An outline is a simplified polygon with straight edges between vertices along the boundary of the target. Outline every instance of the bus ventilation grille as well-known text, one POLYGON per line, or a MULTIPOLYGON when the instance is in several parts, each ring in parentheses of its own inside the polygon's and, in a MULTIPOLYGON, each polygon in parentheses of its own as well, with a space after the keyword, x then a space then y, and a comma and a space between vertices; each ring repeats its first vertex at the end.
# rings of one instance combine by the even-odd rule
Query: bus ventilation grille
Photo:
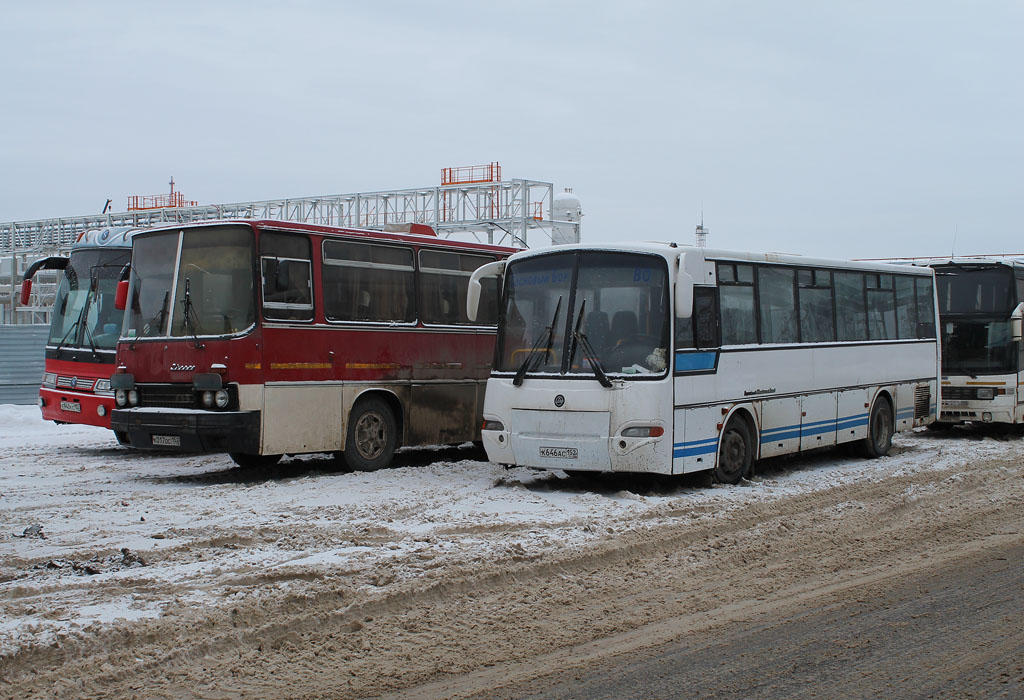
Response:
POLYGON ((195 397, 191 384, 186 385, 174 384, 148 384, 139 386, 140 392, 140 405, 146 407, 173 408, 195 408, 195 397))
POLYGON ((931 400, 929 385, 920 385, 915 388, 915 419, 923 419, 928 417, 931 400))

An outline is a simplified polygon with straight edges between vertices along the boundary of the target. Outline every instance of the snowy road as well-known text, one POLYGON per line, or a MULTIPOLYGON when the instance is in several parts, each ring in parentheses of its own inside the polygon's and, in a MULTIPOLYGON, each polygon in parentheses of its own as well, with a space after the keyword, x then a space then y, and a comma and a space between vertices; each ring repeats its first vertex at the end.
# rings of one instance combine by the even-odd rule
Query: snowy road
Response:
MULTIPOLYGON (((706 487, 693 480, 636 483, 628 478, 588 479, 499 468, 468 448, 401 452, 397 467, 374 473, 346 473, 330 459, 289 460, 269 470, 237 470, 226 456, 164 456, 121 449, 106 430, 42 423, 34 407, 0 406, 0 423, 11 428, 0 436, 0 676, 20 697, 75 696, 86 682, 93 693, 112 686, 128 697, 139 681, 156 696, 177 697, 175 687, 206 688, 195 695, 217 697, 226 676, 237 692, 268 693, 277 678, 299 696, 320 697, 274 669, 279 666, 344 668, 345 680, 326 697, 355 697, 417 686, 457 668, 468 672, 522 656, 523 648, 510 641, 529 634, 532 625, 496 632, 517 614, 506 592, 499 607, 462 614, 458 610, 422 612, 460 597, 481 598, 521 581, 524 587, 589 590, 600 601, 598 578, 632 554, 673 562, 674 577, 699 571, 721 549, 732 550, 751 536, 762 548, 790 533, 825 524, 824 540, 847 528, 868 528, 859 541, 868 540, 877 513, 915 513, 907 528, 928 520, 916 503, 953 512, 970 506, 983 513, 1011 513, 1005 532, 1019 532, 1024 444, 1020 438, 961 434, 954 438, 917 433, 897 437, 891 457, 870 461, 832 451, 768 463, 757 478, 738 487, 706 487), (477 658, 459 651, 476 633, 493 645, 477 658), (251 653, 264 660, 260 671, 231 666, 251 653), (79 659, 74 682, 57 670, 71 658, 79 659), (423 648, 452 647, 424 657, 423 648), (460 641, 437 645, 454 634, 460 641)), ((659 617, 654 607, 636 611, 606 601, 598 623, 590 611, 537 638, 538 647, 549 649, 629 629, 659 617)), ((623 601, 640 595, 642 581, 626 575, 619 589, 623 601)), ((565 609, 587 605, 571 597, 565 609)))

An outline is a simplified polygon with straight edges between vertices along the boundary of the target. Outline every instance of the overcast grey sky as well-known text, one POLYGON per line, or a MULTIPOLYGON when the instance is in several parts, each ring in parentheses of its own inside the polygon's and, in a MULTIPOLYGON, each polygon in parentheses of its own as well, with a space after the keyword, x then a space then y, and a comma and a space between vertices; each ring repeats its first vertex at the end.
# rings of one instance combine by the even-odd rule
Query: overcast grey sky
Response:
POLYGON ((702 207, 713 247, 790 252, 829 257, 940 255, 956 253, 1024 252, 1021 186, 1024 161, 1024 3, 1017 1, 805 1, 463 2, 164 2, 1 2, 0 51, 4 71, 0 99, 0 221, 98 213, 108 197, 123 211, 128 195, 164 193, 171 174, 186 198, 211 203, 438 185, 441 167, 501 162, 505 177, 536 179, 572 187, 583 203, 583 241, 675 240, 689 244, 702 207))

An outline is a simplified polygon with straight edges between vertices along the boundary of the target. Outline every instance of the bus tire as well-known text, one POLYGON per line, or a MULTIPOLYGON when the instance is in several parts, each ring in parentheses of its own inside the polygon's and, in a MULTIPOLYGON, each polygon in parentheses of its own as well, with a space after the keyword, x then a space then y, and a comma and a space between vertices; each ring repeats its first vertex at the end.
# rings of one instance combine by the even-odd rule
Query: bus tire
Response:
POLYGON ((712 473, 713 479, 718 483, 734 485, 740 482, 749 472, 753 459, 753 442, 747 422, 738 415, 731 418, 723 431, 716 465, 712 473))
POLYGON ((397 445, 397 423, 390 407, 383 399, 371 397, 357 402, 350 415, 343 455, 347 466, 354 471, 374 471, 387 466, 391 461, 397 445))
POLYGON ((869 458, 877 458, 885 455, 889 452, 894 431, 893 414, 891 405, 886 397, 880 395, 875 401, 872 407, 869 420, 867 437, 862 440, 861 447, 863 454, 869 458))
POLYGON ((279 462, 283 455, 279 454, 260 455, 241 453, 229 453, 229 456, 237 466, 247 468, 263 468, 273 466, 279 462))

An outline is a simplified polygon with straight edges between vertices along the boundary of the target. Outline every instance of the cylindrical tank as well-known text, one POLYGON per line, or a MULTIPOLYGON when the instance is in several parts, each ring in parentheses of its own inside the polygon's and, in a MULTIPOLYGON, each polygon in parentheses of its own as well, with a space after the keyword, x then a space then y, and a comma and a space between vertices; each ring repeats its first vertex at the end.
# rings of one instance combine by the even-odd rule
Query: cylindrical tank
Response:
POLYGON ((552 243, 556 245, 560 244, 579 243, 581 239, 580 228, 582 213, 581 204, 579 198, 573 194, 571 188, 567 188, 564 192, 553 195, 552 218, 555 222, 552 229, 552 243))

